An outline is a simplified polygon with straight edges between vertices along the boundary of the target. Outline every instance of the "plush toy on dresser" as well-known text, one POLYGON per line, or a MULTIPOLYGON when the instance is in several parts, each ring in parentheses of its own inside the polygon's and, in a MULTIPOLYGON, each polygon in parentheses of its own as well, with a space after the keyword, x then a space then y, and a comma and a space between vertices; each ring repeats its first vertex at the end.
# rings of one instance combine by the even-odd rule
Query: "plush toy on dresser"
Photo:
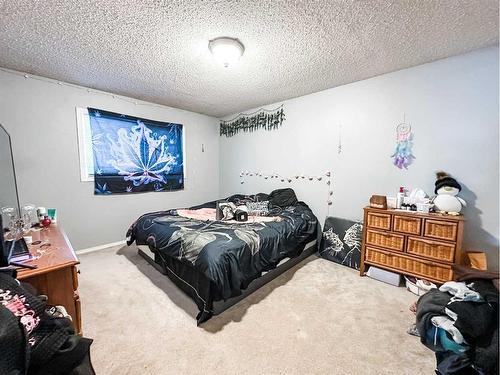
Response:
POLYGON ((435 183, 435 194, 438 194, 433 199, 434 206, 436 212, 444 212, 453 215, 458 215, 460 212, 463 206, 466 206, 466 202, 461 198, 456 195, 461 191, 461 185, 453 178, 446 173, 441 171, 436 173, 437 179, 435 183))

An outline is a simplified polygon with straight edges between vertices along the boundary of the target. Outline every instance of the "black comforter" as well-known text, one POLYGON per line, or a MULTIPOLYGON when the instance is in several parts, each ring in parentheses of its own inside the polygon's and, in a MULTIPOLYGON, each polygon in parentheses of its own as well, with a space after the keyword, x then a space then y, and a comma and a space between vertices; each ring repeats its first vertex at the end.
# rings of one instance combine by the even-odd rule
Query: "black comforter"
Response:
MULTIPOLYGON (((135 241, 137 245, 148 245, 155 255, 155 261, 164 267, 165 272, 173 281, 194 299, 200 310, 197 320, 199 324, 211 317, 213 301, 224 300, 241 294, 251 281, 261 276, 262 272, 275 268, 282 259, 299 255, 307 243, 317 238, 317 219, 306 204, 299 202, 292 206, 278 209, 280 221, 261 223, 228 223, 221 221, 202 221, 179 216, 175 210, 156 212, 143 215, 132 225, 127 233, 129 246, 135 241)), ((215 207, 215 201, 194 208, 207 207, 215 207)), ((255 196, 248 196, 247 199, 253 200, 255 196)))

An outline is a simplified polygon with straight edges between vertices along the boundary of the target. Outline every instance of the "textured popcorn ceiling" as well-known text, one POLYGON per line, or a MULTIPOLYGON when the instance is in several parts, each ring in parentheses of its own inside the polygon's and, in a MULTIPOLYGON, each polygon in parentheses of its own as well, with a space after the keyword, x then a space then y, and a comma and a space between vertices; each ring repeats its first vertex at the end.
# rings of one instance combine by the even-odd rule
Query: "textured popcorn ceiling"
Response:
POLYGON ((214 116, 220 116, 302 95, 457 54, 498 43, 498 0, 400 0, 356 1, 328 0, 292 1, 112 0, 50 0, 44 1, 0 0, 0 66, 214 116), (247 50, 237 65, 225 68, 214 61, 207 48, 208 40, 220 36, 239 37, 247 50))

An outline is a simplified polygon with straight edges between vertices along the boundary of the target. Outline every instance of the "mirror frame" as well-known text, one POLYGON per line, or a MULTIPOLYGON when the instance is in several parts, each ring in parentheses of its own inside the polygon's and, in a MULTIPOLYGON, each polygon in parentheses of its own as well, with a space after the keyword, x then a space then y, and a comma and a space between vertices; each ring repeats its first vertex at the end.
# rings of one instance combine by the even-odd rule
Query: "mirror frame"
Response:
POLYGON ((14 181, 14 185, 16 196, 16 201, 17 205, 15 208, 17 209, 17 213, 20 217, 21 211, 19 198, 19 194, 17 182, 16 170, 15 166, 13 153, 12 142, 11 137, 9 133, 1 123, 0 124, 0 128, 7 134, 9 142, 10 153, 12 164, 14 181))

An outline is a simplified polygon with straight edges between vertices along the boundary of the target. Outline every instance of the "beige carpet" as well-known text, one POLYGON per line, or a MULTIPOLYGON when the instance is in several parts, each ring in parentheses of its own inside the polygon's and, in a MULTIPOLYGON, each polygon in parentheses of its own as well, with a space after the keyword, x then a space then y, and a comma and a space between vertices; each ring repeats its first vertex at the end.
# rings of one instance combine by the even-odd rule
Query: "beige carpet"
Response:
POLYGON ((364 277, 359 277, 356 271, 313 256, 282 275, 230 309, 199 327, 194 318, 197 312, 194 303, 138 255, 134 248, 114 248, 81 255, 80 293, 82 302, 84 335, 95 339, 92 349, 92 359, 98 375, 153 374, 418 374, 433 374, 434 354, 419 343, 419 339, 406 333, 407 328, 414 318, 408 307, 416 298, 403 288, 398 288, 364 277))

